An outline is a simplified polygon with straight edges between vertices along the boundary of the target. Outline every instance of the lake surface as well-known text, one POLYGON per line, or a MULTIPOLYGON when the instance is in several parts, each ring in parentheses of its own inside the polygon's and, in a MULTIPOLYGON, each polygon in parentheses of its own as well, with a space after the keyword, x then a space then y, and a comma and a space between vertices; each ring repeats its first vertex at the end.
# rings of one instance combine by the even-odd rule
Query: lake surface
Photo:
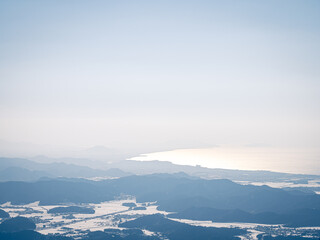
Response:
POLYGON ((263 147, 243 147, 219 146, 219 147, 195 149, 180 149, 169 151, 151 153, 143 154, 131 160, 151 161, 150 160, 168 161, 176 164, 197 166, 195 165, 200 165, 204 167, 229 169, 252 170, 266 170, 291 173, 320 174, 320 150, 315 148, 285 148, 263 147))

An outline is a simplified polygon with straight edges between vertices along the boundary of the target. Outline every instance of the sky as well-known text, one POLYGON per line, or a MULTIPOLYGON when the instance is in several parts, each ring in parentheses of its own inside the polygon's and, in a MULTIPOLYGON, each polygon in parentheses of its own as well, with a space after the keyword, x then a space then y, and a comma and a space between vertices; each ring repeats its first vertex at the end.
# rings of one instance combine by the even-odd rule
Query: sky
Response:
MULTIPOLYGON (((234 149, 251 148, 264 148, 263 152, 290 152, 287 157, 281 154, 274 158, 285 164, 297 150, 304 153, 295 161, 302 163, 308 157, 311 166, 319 163, 320 131, 320 2, 316 0, 257 1, 253 0, 198 1, 118 1, 79 0, 33 1, 1 0, 0 8, 0 138, 3 142, 20 143, 60 147, 87 148, 98 145, 138 154, 184 149, 208 149, 220 146, 230 146, 234 149)), ((199 161, 204 165, 211 166, 209 159, 199 161)))

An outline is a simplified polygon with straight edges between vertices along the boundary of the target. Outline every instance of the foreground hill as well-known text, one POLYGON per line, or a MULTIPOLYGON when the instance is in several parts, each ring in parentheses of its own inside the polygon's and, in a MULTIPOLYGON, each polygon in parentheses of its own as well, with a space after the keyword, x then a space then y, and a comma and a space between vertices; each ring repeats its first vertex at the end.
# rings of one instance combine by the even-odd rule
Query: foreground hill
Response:
POLYGON ((68 207, 55 207, 49 210, 48 209, 48 213, 55 214, 70 214, 74 213, 85 214, 94 214, 95 212, 95 210, 91 208, 85 207, 74 206, 70 206, 68 207))
POLYGON ((34 231, 30 230, 24 230, 26 231, 13 232, 9 233, 5 232, 0 232, 0 239, 3 240, 73 240, 72 238, 61 236, 44 235, 34 231))
POLYGON ((9 218, 10 216, 7 212, 1 209, 0 210, 0 218, 4 218, 2 219, 6 218, 9 218))
POLYGON ((4 221, 0 224, 0 232, 15 232, 29 230, 33 230, 37 227, 36 226, 33 221, 27 218, 23 217, 14 217, 16 218, 11 218, 4 221))
POLYGON ((132 221, 127 222, 120 224, 120 227, 146 229, 153 232, 159 232, 167 238, 171 240, 199 240, 197 239, 206 240, 235 240, 240 238, 235 236, 243 235, 247 232, 244 230, 232 228, 221 228, 205 227, 193 226, 186 224, 170 220, 166 218, 162 215, 157 214, 155 215, 150 215, 139 218, 132 221))
POLYGON ((208 220, 211 215, 213 217, 209 220, 236 221, 266 223, 278 223, 289 224, 297 226, 305 226, 311 223, 314 225, 319 225, 319 220, 320 202, 320 196, 316 194, 309 194, 301 192, 289 192, 284 190, 263 186, 241 185, 228 180, 210 180, 186 178, 168 174, 154 174, 156 175, 136 176, 132 176, 101 181, 95 181, 71 179, 67 179, 45 180, 31 183, 23 182, 8 182, 0 183, 0 203, 11 202, 14 204, 24 204, 39 201, 43 205, 65 203, 98 203, 104 201, 112 200, 116 197, 123 195, 131 195, 136 197, 138 202, 157 202, 160 210, 177 213, 176 217, 180 217, 195 218, 199 220, 208 220), (229 210, 223 219, 221 219, 221 214, 213 209, 224 210, 229 210), (197 213, 189 213, 192 208, 198 208, 197 213), (291 216, 295 216, 296 222, 288 221, 291 216), (206 208, 214 210, 209 210, 212 214, 208 216, 206 213, 206 208))
POLYGON ((236 222, 251 223, 274 224, 284 224, 289 227, 316 226, 320 226, 320 210, 316 209, 298 209, 286 212, 287 213, 264 212, 256 213, 252 213, 236 209, 227 210, 221 209, 217 209, 204 207, 200 208, 193 207, 178 213, 169 214, 169 217, 181 219, 202 220, 207 220, 215 222, 236 222))

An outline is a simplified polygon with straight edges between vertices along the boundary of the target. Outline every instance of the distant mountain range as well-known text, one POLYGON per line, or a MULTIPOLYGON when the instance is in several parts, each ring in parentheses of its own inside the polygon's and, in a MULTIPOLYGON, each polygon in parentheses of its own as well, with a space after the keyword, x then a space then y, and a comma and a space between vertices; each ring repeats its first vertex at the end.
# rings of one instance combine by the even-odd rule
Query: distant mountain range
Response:
MULTIPOLYGON (((80 165, 64 162, 77 162, 77 159, 51 159, 38 156, 37 161, 20 158, 0 158, 0 181, 35 181, 43 177, 52 178, 60 177, 77 178, 102 178, 121 177, 136 174, 140 175, 158 173, 169 173, 171 174, 181 172, 193 177, 209 179, 228 179, 234 181, 259 182, 282 182, 307 183, 311 180, 320 180, 320 176, 315 175, 295 174, 282 173, 266 171, 251 171, 239 170, 217 169, 213 169, 197 166, 177 165, 170 162, 156 161, 139 161, 127 160, 112 162, 101 162, 94 168, 87 166, 83 166, 85 159, 79 159, 80 165), (42 160, 45 159, 44 162, 38 162, 42 160)), ((87 164, 95 165, 92 161, 87 164)))
POLYGON ((132 174, 123 171, 119 169, 115 169, 111 168, 104 170, 99 169, 95 169, 85 166, 81 166, 73 164, 68 164, 60 162, 48 163, 41 163, 33 161, 27 159, 15 158, 0 158, 0 181, 35 181, 41 178, 55 178, 59 177, 80 178, 87 178, 110 177, 118 177, 127 176, 132 174))

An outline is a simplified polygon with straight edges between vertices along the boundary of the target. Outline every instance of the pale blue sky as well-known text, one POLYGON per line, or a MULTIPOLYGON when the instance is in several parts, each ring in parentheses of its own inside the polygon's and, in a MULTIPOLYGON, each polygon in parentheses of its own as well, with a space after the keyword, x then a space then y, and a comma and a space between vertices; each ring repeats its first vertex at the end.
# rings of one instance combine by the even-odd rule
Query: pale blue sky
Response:
POLYGON ((157 151, 178 148, 192 148, 213 146, 221 144, 244 145, 271 145, 277 147, 320 147, 320 0, 256 1, 224 1, 81 1, 29 1, 1 0, 0 8, 0 138, 9 141, 83 146, 102 145, 114 148, 130 148, 144 152, 157 151))

